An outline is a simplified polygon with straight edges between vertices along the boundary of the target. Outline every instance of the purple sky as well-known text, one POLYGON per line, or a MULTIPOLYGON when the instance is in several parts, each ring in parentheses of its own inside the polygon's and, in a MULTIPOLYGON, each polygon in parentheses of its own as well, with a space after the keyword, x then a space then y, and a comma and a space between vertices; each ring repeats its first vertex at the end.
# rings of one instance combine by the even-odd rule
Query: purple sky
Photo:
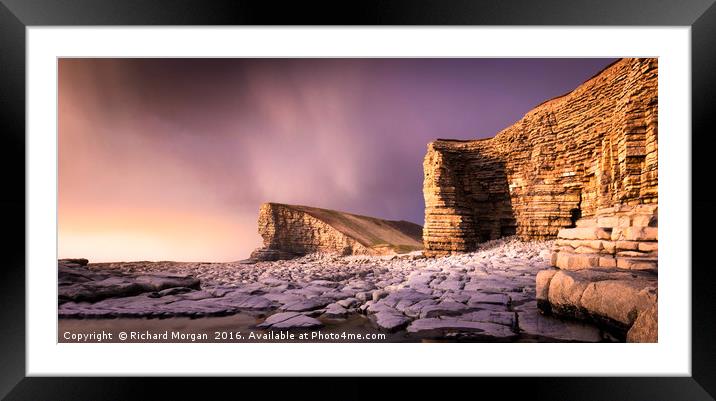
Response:
POLYGON ((492 137, 542 101, 568 92, 610 63, 614 59, 62 59, 59 64, 60 185, 59 202, 60 257, 87 257, 93 260, 184 260, 225 261, 243 259, 261 242, 255 228, 259 204, 269 201, 310 205, 423 224, 422 161, 428 142, 437 138, 466 139, 492 137))

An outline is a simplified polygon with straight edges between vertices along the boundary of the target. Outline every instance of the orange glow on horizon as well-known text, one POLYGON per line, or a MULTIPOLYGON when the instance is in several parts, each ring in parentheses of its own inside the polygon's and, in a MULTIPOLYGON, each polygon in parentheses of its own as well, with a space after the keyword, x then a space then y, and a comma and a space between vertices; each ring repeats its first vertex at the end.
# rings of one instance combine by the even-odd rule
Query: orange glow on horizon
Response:
POLYGON ((259 235, 250 236, 244 235, 256 226, 255 216, 238 216, 234 218, 227 218, 223 216, 193 216, 177 211, 136 210, 111 213, 100 210, 89 212, 85 210, 76 215, 66 213, 61 215, 59 225, 59 258, 86 258, 93 262, 141 261, 228 262, 247 258, 250 252, 262 243, 259 235), (132 255, 129 260, 126 255, 132 255))

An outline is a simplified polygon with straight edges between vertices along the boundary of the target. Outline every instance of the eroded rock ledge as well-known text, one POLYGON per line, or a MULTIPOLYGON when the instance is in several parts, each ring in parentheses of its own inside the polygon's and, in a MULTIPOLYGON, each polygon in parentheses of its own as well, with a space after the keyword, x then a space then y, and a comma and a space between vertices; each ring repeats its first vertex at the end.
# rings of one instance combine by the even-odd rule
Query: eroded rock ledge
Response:
POLYGON ((73 302, 96 302, 111 298, 129 297, 142 294, 148 294, 158 298, 166 294, 188 292, 200 289, 200 281, 192 276, 163 273, 130 274, 119 271, 107 269, 103 270, 91 269, 87 267, 88 259, 63 259, 58 261, 58 304, 73 302))
POLYGON ((468 141, 438 140, 430 143, 424 161, 425 224, 423 237, 426 255, 431 256, 474 250, 480 242, 515 234, 525 240, 554 238, 560 229, 571 226, 581 217, 594 216, 597 210, 615 205, 654 204, 658 202, 657 167, 657 59, 621 59, 568 94, 545 102, 529 112, 518 122, 489 139, 468 141))
POLYGON ((288 259, 316 252, 344 255, 384 255, 414 251, 422 248, 422 226, 405 221, 392 221, 331 210, 304 206, 273 203, 265 203, 260 208, 258 222, 258 230, 264 241, 264 247, 253 252, 251 258, 255 260, 275 260, 288 259))
POLYGON ((536 277, 536 295, 539 308, 545 312, 574 318, 589 319, 615 328, 623 333, 628 342, 658 342, 658 246, 657 207, 649 205, 641 205, 635 207, 621 206, 598 210, 594 218, 579 220, 576 228, 560 230, 552 255, 552 265, 557 268, 540 271, 536 277))

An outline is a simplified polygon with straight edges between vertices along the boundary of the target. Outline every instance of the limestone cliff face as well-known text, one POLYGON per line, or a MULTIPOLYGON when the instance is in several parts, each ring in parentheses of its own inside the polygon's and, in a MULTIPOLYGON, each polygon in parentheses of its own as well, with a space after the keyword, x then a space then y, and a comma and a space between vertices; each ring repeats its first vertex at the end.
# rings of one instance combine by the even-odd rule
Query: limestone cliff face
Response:
POLYGON ((598 209, 594 217, 577 220, 576 228, 560 229, 552 256, 552 265, 556 268, 540 271, 536 278, 536 296, 539 308, 544 312, 572 318, 588 319, 622 330, 628 342, 658 342, 658 211, 656 205, 618 205, 610 208, 598 209))
POLYGON ((657 167, 657 59, 621 59, 566 95, 547 101, 529 112, 518 122, 489 139, 469 141, 440 140, 430 143, 424 161, 424 195, 426 207, 423 237, 426 255, 436 255, 474 250, 478 243, 503 236, 515 234, 524 239, 542 239, 555 237, 559 229, 572 226, 579 217, 593 216, 598 209, 617 205, 656 204, 658 200, 657 167))
POLYGON ((250 257, 260 260, 271 260, 286 259, 316 252, 344 255, 383 255, 417 250, 422 248, 421 235, 422 228, 416 224, 403 221, 391 221, 330 210, 304 206, 267 203, 260 207, 258 222, 258 230, 264 241, 264 247, 255 251, 250 257))
POLYGON ((594 268, 610 269, 615 268, 631 270, 646 270, 656 273, 658 269, 658 210, 656 205, 640 205, 634 206, 618 205, 610 208, 598 209, 594 217, 577 220, 577 228, 560 229, 552 256, 552 265, 563 270, 576 270, 594 268))

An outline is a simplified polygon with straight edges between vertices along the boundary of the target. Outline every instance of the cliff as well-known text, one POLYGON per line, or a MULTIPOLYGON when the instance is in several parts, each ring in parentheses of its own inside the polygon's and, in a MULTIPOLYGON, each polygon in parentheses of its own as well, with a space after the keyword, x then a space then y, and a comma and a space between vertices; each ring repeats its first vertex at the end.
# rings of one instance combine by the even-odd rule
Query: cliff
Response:
POLYGON ((581 219, 576 222, 577 227, 560 230, 552 254, 552 264, 555 268, 540 271, 536 277, 536 296, 539 308, 544 312, 572 318, 592 320, 622 332, 626 340, 632 342, 658 342, 658 208, 654 205, 617 205, 610 208, 598 209, 594 217, 581 219))
POLYGON ((621 59, 569 93, 543 103, 527 113, 521 120, 489 139, 468 141, 438 140, 430 143, 424 161, 424 196, 426 205, 423 238, 426 255, 440 255, 474 250, 479 242, 515 234, 524 239, 553 239, 561 228, 573 227, 579 218, 594 216, 597 210, 618 205, 656 204, 658 200, 657 167, 657 84, 658 72, 656 59, 621 59))
POLYGON ((422 249, 422 226, 405 221, 392 221, 331 210, 305 206, 265 203, 260 208, 258 222, 258 230, 264 241, 264 247, 253 252, 251 258, 259 260, 270 260, 287 259, 315 252, 349 255, 355 254, 368 255, 383 255, 407 252, 422 249))

